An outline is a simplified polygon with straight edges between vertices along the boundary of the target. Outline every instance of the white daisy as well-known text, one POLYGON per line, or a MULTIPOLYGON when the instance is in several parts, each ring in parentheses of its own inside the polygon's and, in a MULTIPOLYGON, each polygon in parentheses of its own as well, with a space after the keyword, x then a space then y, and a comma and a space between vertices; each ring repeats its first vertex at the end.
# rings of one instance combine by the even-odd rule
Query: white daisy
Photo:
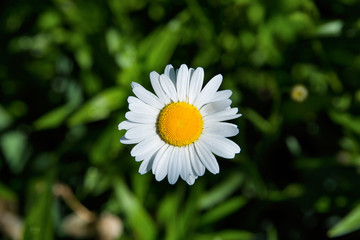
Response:
POLYGON ((183 64, 176 72, 172 65, 167 65, 163 74, 159 75, 156 71, 150 73, 151 83, 156 95, 150 92, 136 82, 131 83, 135 97, 131 96, 128 99, 130 111, 125 114, 126 120, 119 124, 119 130, 125 129, 126 133, 119 141, 124 144, 136 144, 131 151, 131 155, 138 161, 142 161, 139 170, 139 174, 144 174, 151 170, 157 181, 161 181, 167 176, 170 184, 175 184, 179 176, 191 186, 199 176, 204 174, 205 168, 214 174, 219 173, 219 165, 214 155, 229 159, 234 158, 236 153, 240 153, 240 147, 234 142, 226 138, 237 135, 239 131, 236 125, 222 121, 238 118, 242 115, 237 113, 239 109, 230 107, 232 101, 228 98, 232 95, 231 90, 218 91, 222 80, 222 75, 217 75, 210 80, 202 90, 204 70, 200 67, 195 70, 183 64))

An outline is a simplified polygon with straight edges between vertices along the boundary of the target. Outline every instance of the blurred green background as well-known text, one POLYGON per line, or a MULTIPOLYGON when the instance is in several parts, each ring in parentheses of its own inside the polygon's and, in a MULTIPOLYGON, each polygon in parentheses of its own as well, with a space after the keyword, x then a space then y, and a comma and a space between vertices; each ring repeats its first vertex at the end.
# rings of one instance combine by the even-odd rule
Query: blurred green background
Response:
POLYGON ((141 239, 249 240, 351 239, 360 239, 360 129, 360 3, 356 0, 209 0, 185 1, 147 0, 62 0, 2 1, 0 24, 0 239, 46 240, 51 239, 141 239), (161 72, 170 63, 177 68, 183 63, 194 68, 201 66, 205 71, 205 82, 220 72, 224 77, 222 89, 232 89, 233 107, 238 107, 244 117, 232 121, 239 125, 240 134, 232 139, 241 146, 242 152, 230 161, 218 158, 221 174, 214 176, 208 172, 191 186, 181 181, 172 187, 166 181, 156 182, 151 173, 142 176, 137 173, 139 165, 130 155, 131 146, 124 146, 118 141, 125 132, 116 130, 127 109, 127 96, 132 95, 130 83, 135 80, 150 89, 149 72, 161 72))

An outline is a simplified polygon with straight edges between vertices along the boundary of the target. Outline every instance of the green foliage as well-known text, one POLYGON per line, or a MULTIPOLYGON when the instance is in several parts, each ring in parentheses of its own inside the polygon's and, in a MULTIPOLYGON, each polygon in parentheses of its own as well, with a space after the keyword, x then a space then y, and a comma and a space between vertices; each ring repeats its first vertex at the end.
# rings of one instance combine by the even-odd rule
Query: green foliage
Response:
POLYGON ((118 178, 114 182, 114 186, 115 194, 120 206, 123 210, 128 221, 130 226, 134 229, 134 233, 137 238, 147 240, 156 239, 156 232, 155 225, 153 221, 150 216, 141 204, 137 200, 135 196, 131 193, 122 180, 118 178))
POLYGON ((360 229, 360 223, 359 225, 360 219, 360 207, 358 206, 357 206, 346 216, 339 222, 328 231, 328 235, 331 237, 338 237, 360 229))
MULTIPOLYGON (((117 0, 99 1, 70 0, 30 1, 7 1, 0 11, 0 41, 2 48, 0 59, 0 218, 9 214, 23 221, 22 239, 77 239, 75 233, 64 227, 69 215, 77 215, 80 225, 73 224, 76 234, 87 233, 91 239, 103 213, 111 213, 124 224, 120 239, 164 239, 168 240, 197 239, 249 240, 254 239, 326 239, 340 237, 344 239, 360 239, 358 186, 360 161, 360 64, 359 45, 360 37, 359 2, 354 0, 283 0, 269 1, 251 0, 191 1, 144 0, 122 1, 117 0), (232 106, 238 107, 243 116, 232 122, 239 126, 240 133, 231 139, 241 146, 242 152, 231 160, 218 158, 221 173, 215 176, 207 172, 192 187, 180 182, 173 186, 165 181, 158 183, 150 173, 138 175, 139 164, 129 155, 131 147, 118 143, 124 131, 117 131, 117 124, 122 121, 128 108, 127 97, 133 95, 130 84, 135 81, 150 89, 149 72, 154 71, 161 72, 168 63, 178 68, 182 62, 193 68, 201 66, 205 71, 205 82, 220 72, 225 77, 221 89, 232 89, 232 106), (78 211, 70 201, 53 193, 53 185, 59 182, 68 185, 77 200, 97 216, 96 221, 88 223, 81 218, 78 211)), ((7 231, 0 230, 0 239, 11 239, 7 231)))
POLYGON ((54 239, 54 221, 52 213, 53 207, 53 197, 52 193, 53 177, 54 179, 53 173, 49 173, 44 177, 29 184, 29 195, 28 201, 31 201, 32 203, 28 210, 25 220, 23 238, 24 240, 26 239, 49 240, 54 239))

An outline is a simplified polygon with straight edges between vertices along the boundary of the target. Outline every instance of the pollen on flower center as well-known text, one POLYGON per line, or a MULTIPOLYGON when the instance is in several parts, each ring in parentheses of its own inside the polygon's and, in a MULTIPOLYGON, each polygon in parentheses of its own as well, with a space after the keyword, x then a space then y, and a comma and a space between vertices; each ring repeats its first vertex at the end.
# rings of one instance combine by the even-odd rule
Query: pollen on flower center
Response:
POLYGON ((202 132, 203 126, 203 122, 202 117, 198 109, 192 105, 184 102, 179 102, 175 103, 171 103, 165 106, 161 111, 158 117, 157 122, 157 130, 159 135, 165 142, 174 146, 185 146, 194 142, 198 139, 202 132))

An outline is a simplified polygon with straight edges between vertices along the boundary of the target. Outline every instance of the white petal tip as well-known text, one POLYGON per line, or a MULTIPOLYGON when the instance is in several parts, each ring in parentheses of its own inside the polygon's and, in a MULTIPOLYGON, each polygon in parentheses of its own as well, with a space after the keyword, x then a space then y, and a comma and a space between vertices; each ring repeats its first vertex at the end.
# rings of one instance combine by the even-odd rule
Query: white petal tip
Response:
POLYGON ((188 68, 186 64, 182 64, 180 67, 180 70, 179 71, 183 69, 189 70, 188 69, 188 68))
POLYGON ((120 143, 125 144, 127 144, 126 141, 127 140, 124 136, 120 139, 120 143))
POLYGON ((188 185, 192 186, 193 185, 195 181, 193 180, 188 180, 186 181, 188 185))
POLYGON ((160 182, 161 181, 166 177, 159 177, 155 176, 156 181, 160 182))
POLYGON ((168 180, 169 184, 173 185, 177 182, 178 178, 170 179, 168 176, 168 180))
POLYGON ((140 171, 139 169, 139 174, 143 175, 147 173, 146 171, 140 171))
POLYGON ((140 84, 136 82, 132 82, 131 85, 133 89, 139 86, 142 86, 140 84))

